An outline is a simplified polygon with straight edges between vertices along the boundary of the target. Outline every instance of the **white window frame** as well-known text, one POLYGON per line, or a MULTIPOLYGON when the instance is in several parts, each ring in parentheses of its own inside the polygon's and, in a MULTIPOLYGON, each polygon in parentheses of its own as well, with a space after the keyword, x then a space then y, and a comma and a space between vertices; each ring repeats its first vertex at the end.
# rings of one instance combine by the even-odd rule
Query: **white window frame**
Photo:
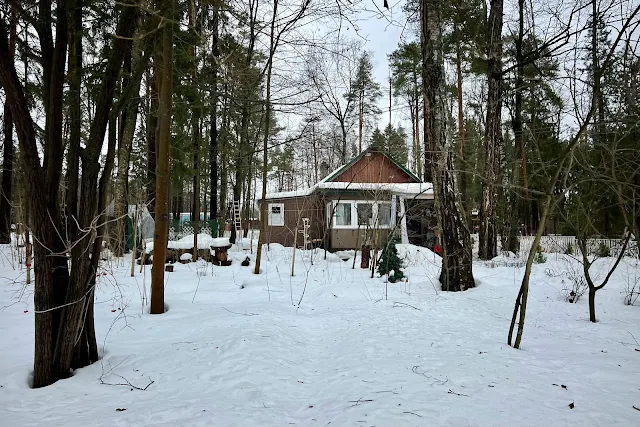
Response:
POLYGON ((285 214, 284 203, 268 203, 268 226, 285 226, 285 214), (280 214, 273 214, 271 209, 280 207, 280 214))
POLYGON ((337 229, 357 229, 357 213, 355 216, 356 220, 354 224, 354 211, 355 207, 354 205, 354 201, 350 200, 335 200, 332 204, 332 228, 337 229), (351 204, 351 220, 349 225, 340 225, 336 224, 337 212, 337 204, 351 204))
MULTIPOLYGON (((330 207, 332 215, 331 228, 336 229, 349 229, 353 230, 358 229, 358 217, 357 208, 358 204, 368 204, 372 206, 372 218, 371 222, 368 226, 377 229, 386 229, 394 227, 393 206, 391 200, 378 201, 374 200, 335 200, 327 207, 330 207), (350 225, 336 225, 337 204, 351 204, 351 221, 350 225), (391 205, 391 216, 389 224, 378 224, 378 210, 380 204, 387 204, 391 205)), ((360 225, 360 228, 366 228, 367 225, 360 225)))
POLYGON ((390 228, 394 226, 393 209, 393 205, 391 201, 379 201, 375 203, 374 216, 374 224, 376 224, 377 228, 390 228), (378 217, 380 205, 389 205, 390 213, 389 224, 381 224, 379 221, 379 215, 378 217))

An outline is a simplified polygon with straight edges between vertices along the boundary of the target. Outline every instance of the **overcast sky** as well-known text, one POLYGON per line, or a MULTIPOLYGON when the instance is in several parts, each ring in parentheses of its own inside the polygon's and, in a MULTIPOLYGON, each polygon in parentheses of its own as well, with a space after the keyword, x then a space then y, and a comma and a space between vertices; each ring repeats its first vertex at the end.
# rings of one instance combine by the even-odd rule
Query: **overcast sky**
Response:
MULTIPOLYGON (((416 37, 412 28, 406 24, 406 18, 401 8, 406 0, 389 0, 389 10, 383 8, 383 0, 365 0, 362 5, 367 9, 360 13, 355 21, 358 27, 357 32, 350 26, 346 33, 355 38, 359 37, 366 40, 364 48, 373 53, 374 63, 374 77, 383 89, 383 97, 378 104, 383 113, 379 117, 379 127, 383 128, 389 123, 389 69, 387 55, 394 51, 402 40, 411 41, 416 37)), ((404 102, 394 99, 392 109, 392 122, 395 126, 406 120, 408 112, 403 108, 404 102)))

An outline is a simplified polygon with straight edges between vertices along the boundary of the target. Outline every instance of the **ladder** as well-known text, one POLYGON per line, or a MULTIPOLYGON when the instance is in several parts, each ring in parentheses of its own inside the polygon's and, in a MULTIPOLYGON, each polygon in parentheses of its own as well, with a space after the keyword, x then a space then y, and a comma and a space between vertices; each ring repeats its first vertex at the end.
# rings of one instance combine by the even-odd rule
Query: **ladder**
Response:
POLYGON ((242 242, 242 236, 241 213, 241 202, 237 200, 233 200, 233 217, 234 227, 236 234, 236 244, 241 246, 242 242))
POLYGON ((298 233, 302 234, 303 240, 303 244, 299 249, 307 250, 309 246, 311 243, 309 239, 310 219, 308 218, 302 218, 303 225, 301 230, 298 230, 298 233))

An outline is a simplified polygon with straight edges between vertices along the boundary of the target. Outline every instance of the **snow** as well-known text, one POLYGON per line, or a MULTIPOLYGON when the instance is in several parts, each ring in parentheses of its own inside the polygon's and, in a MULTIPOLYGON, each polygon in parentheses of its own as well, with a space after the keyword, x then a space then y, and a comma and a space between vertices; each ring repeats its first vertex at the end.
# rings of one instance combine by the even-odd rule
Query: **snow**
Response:
POLYGON ((215 248, 230 246, 230 242, 228 237, 218 237, 220 238, 215 238, 211 239, 211 246, 215 248))
MULTIPOLYGON (((607 286, 597 293, 598 324, 589 323, 586 297, 575 305, 564 302, 561 292, 564 267, 577 261, 563 255, 549 255, 546 264, 534 264, 522 350, 515 350, 505 343, 523 268, 496 264, 492 267, 478 261, 473 266, 479 287, 463 293, 442 293, 437 282, 440 258, 427 249, 399 244, 398 252, 405 260, 408 282, 391 284, 359 267, 359 255, 355 266, 321 250, 296 252, 295 276, 291 277, 292 249, 273 244, 264 248, 263 274, 253 275, 254 254, 249 267, 239 265, 247 254, 234 248, 228 253, 234 264, 226 268, 206 264, 206 275, 199 275, 194 264, 175 264, 175 272, 166 274, 165 297, 169 311, 163 315, 148 315, 141 296, 149 292, 150 268, 129 278, 130 260, 115 260, 102 265, 107 275, 98 278, 95 312, 101 361, 77 371, 73 377, 43 389, 31 390, 27 383, 33 360, 33 319, 32 285, 24 287, 24 270, 15 264, 8 246, 0 247, 4 255, 0 264, 0 332, 0 424, 8 426, 288 426, 578 426, 638 426, 640 401, 640 344, 640 306, 624 306, 622 290, 640 269, 634 260, 625 259, 607 286)), ((605 259, 594 266, 604 275, 605 259)))
MULTIPOLYGON (((183 250, 188 250, 193 249, 194 239, 194 235, 190 234, 176 241, 169 241, 167 245, 168 249, 183 250)), ((207 234, 198 234, 198 249, 201 250, 205 249, 210 249, 210 247, 216 240, 221 238, 213 238, 207 234)), ((146 243, 145 250, 147 254, 153 252, 153 241, 151 241, 146 243)), ((228 243, 228 239, 222 238, 227 240, 228 243)))
POLYGON ((293 191, 270 193, 266 195, 266 199, 279 199, 309 196, 319 189, 348 190, 377 191, 387 191, 393 194, 408 197, 414 197, 418 199, 433 199, 433 188, 431 183, 365 183, 343 182, 329 182, 321 181, 311 187, 293 191))

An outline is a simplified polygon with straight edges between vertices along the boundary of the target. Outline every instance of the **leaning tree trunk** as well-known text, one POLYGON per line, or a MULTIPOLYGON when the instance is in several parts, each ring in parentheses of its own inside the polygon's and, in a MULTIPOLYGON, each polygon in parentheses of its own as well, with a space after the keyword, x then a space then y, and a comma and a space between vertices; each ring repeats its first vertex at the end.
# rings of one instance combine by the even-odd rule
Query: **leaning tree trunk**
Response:
POLYGON ((503 16, 503 0, 491 0, 491 8, 489 16, 489 28, 487 34, 487 47, 488 65, 487 74, 488 88, 484 143, 484 166, 485 175, 483 183, 482 198, 480 209, 479 254, 480 259, 493 259, 497 254, 496 211, 496 205, 498 198, 497 186, 499 185, 500 151, 502 144, 501 114, 502 106, 502 38, 503 16))
POLYGON ((456 204, 455 180, 451 148, 451 144, 446 141, 446 116, 445 101, 447 94, 444 76, 444 58, 442 50, 441 15, 441 4, 436 0, 420 0, 421 25, 423 89, 424 98, 429 104, 428 118, 429 130, 426 136, 432 155, 434 196, 443 256, 440 280, 443 291, 463 291, 475 286, 472 271, 472 264, 470 236, 456 204))

